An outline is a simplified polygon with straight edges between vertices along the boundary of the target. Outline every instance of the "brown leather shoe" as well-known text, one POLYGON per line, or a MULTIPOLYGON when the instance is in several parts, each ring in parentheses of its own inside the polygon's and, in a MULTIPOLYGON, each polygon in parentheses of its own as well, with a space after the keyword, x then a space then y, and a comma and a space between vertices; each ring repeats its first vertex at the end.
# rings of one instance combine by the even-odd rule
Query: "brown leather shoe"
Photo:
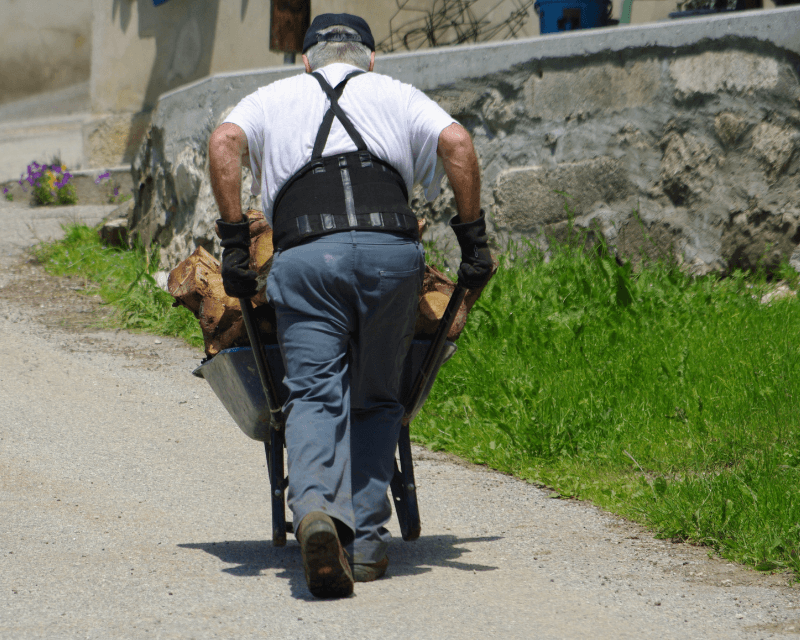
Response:
POLYGON ((352 570, 353 578, 355 582, 368 582, 376 580, 385 575, 389 562, 388 556, 384 556, 384 558, 376 563, 368 564, 353 563, 352 570))
POLYGON ((310 591, 315 597, 324 598, 346 597, 353 593, 354 582, 352 573, 339 540, 334 522, 327 514, 318 511, 307 514, 303 519, 298 528, 297 538, 300 543, 306 581, 310 591))

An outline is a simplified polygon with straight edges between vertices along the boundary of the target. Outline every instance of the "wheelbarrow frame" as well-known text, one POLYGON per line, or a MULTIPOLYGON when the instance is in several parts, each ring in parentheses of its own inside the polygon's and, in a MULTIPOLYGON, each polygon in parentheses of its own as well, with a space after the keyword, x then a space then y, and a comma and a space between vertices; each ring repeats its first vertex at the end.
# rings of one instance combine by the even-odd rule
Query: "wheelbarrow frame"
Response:
MULTIPOLYGON (((275 371, 283 372, 283 364, 277 346, 265 346, 258 331, 251 300, 242 298, 240 302, 244 322, 252 348, 226 349, 193 373, 207 380, 228 411, 243 431, 251 438, 264 441, 270 484, 273 546, 285 546, 287 532, 293 532, 292 523, 286 521, 286 507, 285 494, 288 484, 284 466, 283 450, 285 446, 285 418, 282 412, 283 387, 277 384, 275 371), (243 373, 254 361, 261 389, 246 385, 245 393, 230 393, 226 381, 243 373)), ((404 409, 394 473, 390 486, 403 540, 410 541, 419 538, 421 527, 410 440, 410 424, 425 402, 441 366, 456 350, 456 346, 446 338, 467 292, 466 288, 457 285, 435 334, 430 341, 414 341, 403 372, 413 377, 413 382, 403 379, 404 409)))

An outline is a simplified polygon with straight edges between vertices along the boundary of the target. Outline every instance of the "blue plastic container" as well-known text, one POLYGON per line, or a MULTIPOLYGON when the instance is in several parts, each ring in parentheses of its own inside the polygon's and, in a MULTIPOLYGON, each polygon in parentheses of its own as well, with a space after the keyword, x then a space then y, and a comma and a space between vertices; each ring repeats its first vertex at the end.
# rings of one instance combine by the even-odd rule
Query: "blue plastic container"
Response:
POLYGON ((610 23, 611 0, 537 0, 534 7, 539 16, 540 22, 540 33, 542 34, 606 26, 610 23))

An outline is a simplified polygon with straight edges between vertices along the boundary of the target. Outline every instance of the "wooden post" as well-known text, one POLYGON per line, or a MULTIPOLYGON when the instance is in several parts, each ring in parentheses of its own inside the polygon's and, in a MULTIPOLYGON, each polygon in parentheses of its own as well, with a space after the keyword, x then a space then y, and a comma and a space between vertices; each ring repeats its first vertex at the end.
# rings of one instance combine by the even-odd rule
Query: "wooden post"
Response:
POLYGON ((270 50, 287 54, 293 54, 302 53, 303 40, 310 23, 310 0, 271 0, 270 50))

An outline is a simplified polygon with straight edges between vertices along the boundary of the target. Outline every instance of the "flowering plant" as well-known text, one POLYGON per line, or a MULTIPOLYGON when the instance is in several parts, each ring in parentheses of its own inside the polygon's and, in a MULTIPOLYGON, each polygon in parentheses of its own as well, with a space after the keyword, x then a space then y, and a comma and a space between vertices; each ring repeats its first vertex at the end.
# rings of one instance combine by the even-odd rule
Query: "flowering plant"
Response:
POLYGON ((120 186, 117 182, 112 182, 110 171, 105 171, 99 175, 95 180, 95 184, 99 185, 107 180, 109 188, 108 195, 108 201, 110 204, 114 204, 128 200, 132 197, 129 193, 120 197, 120 186))
POLYGON ((9 187, 4 187, 3 192, 4 195, 7 201, 13 201, 13 195, 8 188, 9 187))
POLYGON ((62 205, 73 204, 77 203, 77 196, 74 184, 69 183, 72 176, 67 170, 66 166, 55 163, 51 165, 41 165, 35 161, 27 166, 27 176, 21 176, 19 183, 23 190, 27 191, 23 182, 27 182, 33 189, 33 196, 36 203, 42 205, 51 204, 55 202, 62 205))

